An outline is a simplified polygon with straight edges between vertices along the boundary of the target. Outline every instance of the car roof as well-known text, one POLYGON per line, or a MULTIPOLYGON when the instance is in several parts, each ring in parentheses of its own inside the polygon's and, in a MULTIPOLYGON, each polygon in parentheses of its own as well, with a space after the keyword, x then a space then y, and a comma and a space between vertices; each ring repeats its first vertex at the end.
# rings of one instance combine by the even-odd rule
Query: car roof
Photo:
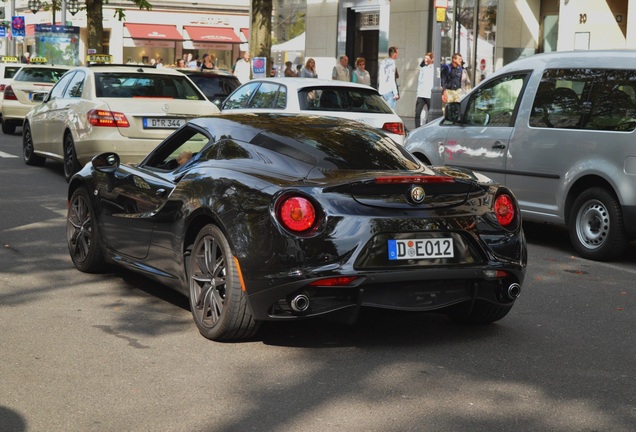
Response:
POLYGON ((189 75, 198 75, 205 76, 209 75, 213 76, 236 77, 231 72, 222 70, 211 70, 209 69, 203 70, 188 68, 176 68, 174 69, 184 74, 189 75))
POLYGON ((260 78, 254 79, 248 82, 270 82, 283 84, 289 87, 297 88, 314 87, 319 86, 342 87, 369 89, 376 90, 369 86, 352 82, 311 78, 285 77, 276 77, 274 78, 260 78))
POLYGON ((578 51, 563 51, 537 54, 516 60, 508 64, 497 70, 493 76, 520 70, 541 70, 545 68, 583 68, 598 67, 616 69, 636 69, 636 50, 596 50, 584 51, 580 50, 578 51))
POLYGON ((108 72, 133 72, 131 71, 143 72, 149 74, 174 75, 184 75, 180 72, 170 68, 155 68, 154 66, 146 65, 132 65, 110 64, 92 64, 90 65, 76 67, 79 69, 87 70, 95 73, 108 72))

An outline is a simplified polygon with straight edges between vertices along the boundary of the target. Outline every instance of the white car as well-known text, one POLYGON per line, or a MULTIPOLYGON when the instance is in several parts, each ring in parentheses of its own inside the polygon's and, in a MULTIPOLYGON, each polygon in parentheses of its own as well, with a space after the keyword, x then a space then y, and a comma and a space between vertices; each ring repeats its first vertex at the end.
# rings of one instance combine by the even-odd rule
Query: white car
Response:
POLYGON ((403 121, 388 105, 379 93, 373 87, 344 81, 286 77, 288 78, 272 78, 254 79, 244 84, 227 97, 221 107, 222 113, 240 113, 263 112, 298 113, 338 117, 361 122, 381 130, 399 144, 403 144, 405 132, 403 121))
POLYGON ((13 77, 12 82, 4 88, 2 104, 2 131, 6 134, 14 134, 17 126, 21 126, 26 115, 37 103, 34 99, 34 95, 48 93, 54 85, 71 67, 60 65, 56 66, 36 63, 34 64, 24 64, 16 73, 13 77))
POLYGON ((198 116, 219 114, 219 108, 208 100, 190 79, 180 72, 171 69, 132 65, 96 64, 73 69, 63 76, 41 103, 28 113, 23 124, 23 158, 27 165, 42 165, 47 157, 64 162, 64 173, 67 180, 95 155, 107 151, 118 152, 123 163, 138 163, 166 137, 189 120, 198 116))
POLYGON ((0 59, 0 116, 1 119, 2 108, 1 104, 4 96, 4 89, 13 81, 13 77, 17 72, 23 65, 23 64, 18 63, 18 57, 12 57, 2 56, 0 59))

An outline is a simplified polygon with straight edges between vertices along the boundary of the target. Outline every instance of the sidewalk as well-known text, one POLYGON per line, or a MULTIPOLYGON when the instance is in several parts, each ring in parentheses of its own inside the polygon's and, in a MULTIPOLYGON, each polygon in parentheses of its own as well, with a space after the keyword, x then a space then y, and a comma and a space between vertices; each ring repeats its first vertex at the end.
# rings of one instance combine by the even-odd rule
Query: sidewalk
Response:
POLYGON ((402 120, 404 124, 406 134, 407 133, 415 128, 415 118, 413 117, 401 117, 402 120))

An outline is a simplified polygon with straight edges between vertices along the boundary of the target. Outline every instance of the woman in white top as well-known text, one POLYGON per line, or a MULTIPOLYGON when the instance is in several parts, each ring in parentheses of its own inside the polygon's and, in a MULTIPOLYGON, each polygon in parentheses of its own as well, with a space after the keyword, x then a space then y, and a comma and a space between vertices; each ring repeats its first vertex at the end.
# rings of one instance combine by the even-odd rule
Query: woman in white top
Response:
POLYGON ((299 77, 304 78, 318 78, 318 76, 316 70, 315 61, 313 58, 309 58, 306 62, 305 66, 301 69, 299 77))
POLYGON ((369 72, 365 68, 366 62, 364 58, 360 57, 356 59, 356 68, 353 72, 352 77, 352 82, 354 82, 371 86, 370 76, 369 72))

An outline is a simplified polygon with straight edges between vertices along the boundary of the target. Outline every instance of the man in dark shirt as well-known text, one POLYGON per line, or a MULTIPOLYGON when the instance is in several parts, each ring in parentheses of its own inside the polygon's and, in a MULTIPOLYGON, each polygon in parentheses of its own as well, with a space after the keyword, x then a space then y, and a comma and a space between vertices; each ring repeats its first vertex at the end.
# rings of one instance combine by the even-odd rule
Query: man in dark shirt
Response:
POLYGON ((452 58, 451 64, 442 69, 441 79, 442 91, 442 100, 444 103, 451 102, 459 102, 462 95, 462 74, 463 70, 462 63, 463 60, 461 54, 455 53, 452 58))

